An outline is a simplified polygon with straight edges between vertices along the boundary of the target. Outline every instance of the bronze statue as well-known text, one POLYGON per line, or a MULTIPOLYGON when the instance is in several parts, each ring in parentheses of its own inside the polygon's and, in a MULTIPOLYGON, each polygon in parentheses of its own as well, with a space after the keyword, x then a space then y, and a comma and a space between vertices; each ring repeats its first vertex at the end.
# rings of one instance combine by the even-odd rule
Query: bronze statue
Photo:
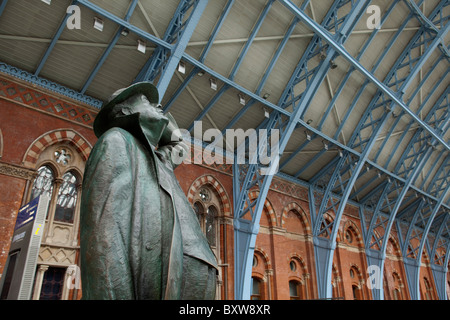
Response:
POLYGON ((181 137, 174 134, 177 124, 170 114, 164 115, 160 107, 157 88, 148 82, 141 82, 116 92, 101 109, 94 122, 94 132, 99 139, 93 149, 87 162, 83 182, 81 204, 81 270, 83 299, 215 299, 217 263, 195 215, 173 172, 175 164, 172 160, 172 154, 182 152, 186 149, 181 137))

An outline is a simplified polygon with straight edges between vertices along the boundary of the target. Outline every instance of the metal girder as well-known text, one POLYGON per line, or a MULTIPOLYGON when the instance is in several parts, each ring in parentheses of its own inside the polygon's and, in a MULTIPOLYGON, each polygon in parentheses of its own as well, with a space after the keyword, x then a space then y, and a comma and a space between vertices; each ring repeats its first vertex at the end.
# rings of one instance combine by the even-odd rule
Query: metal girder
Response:
MULTIPOLYGON (((426 16, 420 9, 416 3, 412 0, 404 0, 404 1, 410 9, 412 13, 413 13, 417 16, 419 20, 423 25, 424 26, 428 28, 437 34, 439 33, 439 30, 437 26, 435 26, 433 22, 429 20, 426 16)), ((442 40, 439 46, 440 49, 447 58, 450 58, 450 53, 448 49, 443 40, 442 40)))
POLYGON ((164 41, 173 45, 169 50, 163 46, 158 46, 148 61, 135 80, 135 82, 142 81, 154 81, 158 75, 159 77, 157 85, 161 100, 164 95, 184 53, 187 45, 209 0, 185 0, 180 2, 174 15, 168 27, 164 36, 164 41), (191 8, 193 8, 186 20, 185 17, 191 8))
POLYGON ((6 6, 8 2, 8 0, 3 0, 1 4, 0 5, 0 18, 3 13, 6 6))
MULTIPOLYGON (((86 0, 78 0, 79 3, 100 15, 124 27, 133 33, 134 33, 143 39, 152 43, 158 47, 162 47, 169 50, 173 50, 173 45, 149 33, 114 15, 100 7, 86 0)), ((193 65, 193 66, 202 70, 219 80, 227 84, 251 98, 252 98, 261 103, 270 109, 275 110, 285 115, 290 116, 290 112, 287 111, 259 96, 218 73, 213 70, 198 60, 192 57, 185 52, 182 54, 182 59, 193 65)))
MULTIPOLYGON (((429 193, 434 195, 436 199, 441 196, 449 182, 450 177, 447 175, 439 175, 439 173, 434 176, 434 177, 432 181, 430 182, 428 190, 429 193)), ((445 157, 442 164, 441 165, 440 169, 441 171, 445 170, 446 172, 450 172, 450 163, 448 155, 447 154, 446 156, 444 152, 441 152, 441 157, 445 157)))
MULTIPOLYGON (((356 69, 352 66, 347 72, 344 78, 341 82, 338 88, 334 94, 324 115, 318 126, 318 129, 321 130, 327 118, 331 113, 331 111, 336 102, 346 85, 352 74, 356 69)), ((356 57, 357 60, 360 61, 361 57, 365 54, 373 40, 380 30, 375 28, 365 43, 356 57)), ((392 12, 395 7, 398 3, 397 1, 393 1, 391 5, 383 16, 380 21, 380 25, 383 25, 392 12)), ((355 101, 347 111, 345 118, 343 120, 339 130, 335 133, 334 137, 336 140, 341 131, 346 119, 351 113, 356 105, 355 101)), ((396 33, 389 42, 392 43, 399 37, 402 31, 407 25, 408 19, 406 19, 398 29, 396 33)), ((387 52, 387 49, 378 60, 375 64, 374 67, 370 70, 372 74, 376 71, 387 52)), ((361 94, 369 82, 367 79, 360 90, 359 96, 361 94)), ((390 46, 388 43, 388 47, 390 46)))
POLYGON ((442 214, 433 221, 433 226, 435 230, 433 233, 433 237, 428 236, 428 243, 432 248, 428 247, 430 254, 431 266, 439 299, 444 300, 448 299, 447 290, 447 276, 450 253, 450 214, 448 210, 444 210, 442 214))
MULTIPOLYGON (((200 57, 198 60, 199 62, 203 63, 213 44, 216 38, 218 33, 230 11, 235 1, 236 0, 229 0, 225 6, 217 23, 216 24, 200 57)), ((194 67, 192 71, 189 74, 171 97, 164 107, 164 112, 168 112, 171 107, 173 103, 186 88, 190 82, 194 77, 201 69, 198 67, 194 67)))
MULTIPOLYGON (((162 46, 157 46, 154 51, 151 57, 147 61, 139 73, 136 77, 135 82, 146 81, 153 82, 162 70, 167 61, 171 51, 173 50, 173 45, 170 49, 162 46)), ((193 1, 187 0, 180 1, 176 10, 170 22, 162 39, 167 43, 170 44, 176 39, 176 35, 171 33, 183 24, 183 20, 186 9, 190 7, 193 1)))
MULTIPOLYGON (((235 238, 235 284, 235 299, 248 299, 250 294, 251 272, 251 263, 259 227, 259 222, 267 194, 273 175, 261 175, 262 166, 256 162, 252 162, 246 165, 243 173, 239 165, 235 164, 233 173, 235 198, 234 208, 235 216, 234 220, 235 238), (259 185, 259 196, 255 199, 249 199, 249 192, 255 185, 259 185), (250 211, 251 220, 244 219, 244 215, 250 211)), ((293 104, 293 111, 287 122, 283 122, 280 113, 272 111, 266 129, 271 132, 281 130, 277 153, 282 154, 292 133, 299 123, 301 117, 330 68, 330 62, 335 52, 333 48, 327 47, 327 57, 312 69, 308 69, 308 61, 319 53, 323 46, 320 38, 316 34, 310 43, 293 74, 289 83, 278 104, 284 108, 293 104), (301 82, 307 83, 306 88, 302 94, 295 97, 293 87, 301 82)), ((330 29, 335 27, 337 36, 336 41, 345 41, 367 5, 369 1, 352 2, 350 12, 346 12, 340 17, 339 9, 350 1, 335 1, 324 20, 323 25, 330 29)), ((278 160, 271 163, 270 169, 278 168, 278 160)), ((261 145, 261 140, 257 143, 261 145)))
MULTIPOLYGON (((339 42, 334 40, 332 36, 321 26, 319 25, 296 7, 290 0, 278 0, 284 5, 295 15, 325 41, 340 55, 344 58, 368 79, 385 95, 399 106, 421 126, 430 133, 448 150, 450 150, 450 146, 427 124, 423 121, 412 111, 409 108, 387 85, 379 80, 359 63, 356 59, 351 56, 339 42)), ((440 43, 442 36, 444 36, 448 30, 448 23, 447 26, 441 30, 439 38, 440 43), (445 32, 441 31, 445 30, 445 32)))
MULTIPOLYGON (((411 186, 423 168, 424 163, 427 161, 433 150, 429 145, 432 141, 432 137, 423 130, 419 129, 411 140, 396 168, 395 173, 405 178, 406 182, 401 182, 396 179, 386 182, 383 189, 379 189, 366 198, 365 205, 367 206, 370 202, 372 197, 376 199, 374 208, 363 210, 363 218, 371 217, 367 231, 363 233, 368 261, 369 265, 377 265, 380 269, 382 275, 386 249, 390 232, 398 210, 411 186)), ((442 102, 447 97, 448 89, 437 102, 427 116, 426 121, 430 120, 442 106, 442 102)), ((375 299, 383 299, 383 288, 373 288, 373 294, 375 299)), ((441 125, 435 128, 441 128, 445 123, 444 121, 435 121, 441 125)), ((446 115, 442 113, 440 118, 445 119, 446 115)), ((427 201, 434 201, 436 200, 426 197, 427 201)))
MULTIPOLYGON (((259 231, 259 221, 264 204, 265 199, 270 185, 273 175, 269 174, 263 175, 263 170, 268 168, 262 168, 255 164, 258 160, 258 155, 262 149, 266 147, 271 134, 269 131, 264 140, 258 140, 258 152, 254 154, 248 165, 240 165, 236 155, 233 166, 233 183, 234 215, 233 223, 234 228, 235 284, 235 299, 241 300, 250 298, 250 292, 252 261, 256 241, 256 237, 259 231), (259 186, 259 194, 256 200, 249 198, 249 190, 259 186), (250 215, 249 219, 244 217, 248 212, 250 215)), ((269 121, 268 128, 274 128, 276 124, 280 119, 279 113, 278 116, 272 116, 269 121)), ((277 163, 272 163, 269 171, 276 167, 277 163)), ((245 148, 245 142, 240 146, 245 148)))
MULTIPOLYGON (((423 78, 418 86, 409 99, 408 104, 414 99, 422 87, 427 81, 429 77, 435 69, 443 59, 443 56, 440 57, 423 78)), ((418 113, 421 113, 423 109, 426 105, 430 98, 441 84, 441 82, 445 80, 450 70, 447 70, 435 84, 428 94, 422 102, 418 110, 418 113)), ((392 149, 395 150, 399 147, 406 137, 408 132, 413 129, 414 122, 415 121, 411 120, 402 131, 401 137, 398 140, 396 146, 392 149)), ((387 133, 387 137, 391 136, 394 132, 397 126, 401 122, 404 112, 400 112, 400 114, 396 116, 395 120, 391 127, 390 131, 387 133)), ((377 161, 378 157, 382 154, 382 151, 387 143, 388 139, 385 139, 381 145, 378 152, 374 157, 374 161, 377 161)), ((386 168, 388 167, 393 158, 394 154, 393 152, 386 162, 384 166, 386 168)), ((427 122, 434 127, 438 127, 434 123, 430 123, 431 119, 427 122)), ((402 163, 404 159, 400 159, 397 163, 402 163)))
POLYGON ((129 22, 116 16, 102 8, 94 4, 87 0, 78 0, 77 2, 82 5, 96 13, 110 20, 136 34, 143 38, 145 40, 149 41, 154 44, 171 50, 173 46, 165 41, 140 29, 129 22))
MULTIPOLYGON (((269 64, 267 69, 262 78, 255 93, 255 94, 260 95, 263 88, 267 80, 269 75, 273 69, 284 48, 293 32, 295 27, 299 23, 298 19, 294 18, 294 19, 285 34, 269 64)), ((237 122, 247 111, 256 101, 256 100, 252 98, 246 104, 229 122, 226 126, 222 133, 226 132, 226 130, 234 126, 237 122)), ((302 7, 306 7, 310 0, 305 0, 302 7)))
MULTIPOLYGON (((411 297, 412 300, 420 300, 419 283, 419 279, 421 260, 424 247, 430 228, 435 217, 441 208, 442 203, 450 187, 448 183, 438 203, 428 199, 423 199, 417 209, 409 226, 403 249, 404 264, 407 276, 411 297)), ((449 171, 447 170, 441 170, 442 174, 449 176, 449 171)))
MULTIPOLYGON (((319 181, 312 184, 310 193, 312 200, 311 212, 315 213, 316 222, 314 226, 313 235, 317 236, 326 235, 328 239, 329 251, 332 251, 340 220, 351 191, 363 168, 378 136, 391 113, 394 106, 394 101, 385 97, 386 92, 380 90, 370 104, 354 133, 350 142, 351 148, 363 150, 359 159, 344 151, 337 165, 322 173, 312 180, 319 181), (314 204, 314 199, 318 193, 321 204, 317 213, 314 204), (327 222, 325 216, 331 210, 335 215, 332 223, 327 222), (367 129, 372 133, 366 138, 362 136, 362 132, 367 129), (340 199, 332 198, 332 192, 336 192, 342 195, 340 199), (381 108, 385 108, 390 112, 379 112, 380 116, 375 113, 381 108), (322 197, 320 185, 327 185, 322 197)), ((432 39, 424 54, 411 63, 411 50, 416 47, 418 43, 423 44, 422 38, 424 34, 423 30, 419 31, 399 58, 384 82, 388 86, 394 87, 399 98, 403 95, 418 71, 441 40, 441 36, 448 32, 448 24, 440 33, 439 37, 432 39), (396 72, 405 67, 409 67, 406 77, 398 78, 396 72)), ((397 192, 398 199, 403 199, 409 187, 403 187, 402 191, 398 193, 400 186, 396 183, 388 183, 383 196, 380 201, 386 201, 387 193, 397 192)), ((379 264, 384 262, 384 250, 378 255, 367 254, 369 262, 373 256, 379 264)), ((377 287, 377 292, 373 292, 375 298, 382 298, 382 293, 377 287)), ((388 224, 386 230, 390 231, 393 219, 389 221, 383 221, 388 224)), ((398 209, 401 200, 396 202, 393 217, 398 209)), ((328 264, 331 265, 332 255, 328 255, 328 264)), ((436 137, 436 132, 432 129, 432 136, 436 137)), ((331 267, 327 267, 328 272, 331 272, 331 267)), ((371 232, 367 234, 371 239, 371 232)), ((328 283, 328 292, 330 292, 329 285, 328 283)), ((437 137, 442 141, 442 137, 437 137)), ((327 242, 322 239, 322 243, 327 242)), ((380 241, 378 237, 376 242, 380 241)))
MULTIPOLYGON (((38 76, 44 66, 46 62, 57 42, 62 33, 66 27, 67 22, 68 18, 73 14, 71 13, 66 13, 56 32, 51 41, 45 52, 38 65, 34 73, 35 76, 38 76)), ((75 5, 79 2, 77 0, 73 0, 71 5, 75 5)))
MULTIPOLYGON (((88 88, 100 69, 118 41, 120 39, 121 33, 125 28, 120 25, 116 33, 108 46, 105 50, 88 77, 80 92, 85 93, 88 88)), ((129 21, 137 5, 139 0, 132 0, 129 7, 125 17, 123 21, 129 21)))
MULTIPOLYGON (((352 103, 349 107, 338 129, 334 135, 333 139, 328 139, 325 137, 318 137, 326 140, 341 150, 350 150, 337 145, 334 141, 341 134, 342 130, 346 123, 348 118, 356 106, 359 99, 370 82, 368 78, 362 85, 352 103)), ((322 127, 331 111, 336 101, 343 90, 352 73, 357 69, 351 67, 344 78, 341 82, 317 128, 318 130, 322 130, 322 127)), ((372 73, 375 73, 381 62, 400 35, 412 17, 411 14, 402 24, 398 29, 396 33, 387 45, 385 50, 371 70, 372 73)), ((358 61, 360 59, 367 49, 379 30, 375 29, 361 50, 357 57, 358 61)), ((304 143, 290 155, 291 156, 280 165, 283 167, 299 153, 300 153, 307 144, 308 143, 304 143)), ((415 97, 419 90, 426 81, 429 76, 434 72, 432 68, 423 79, 411 97, 410 101, 415 97)), ((394 8, 399 2, 394 1, 381 19, 381 25, 382 25, 394 8)), ((434 87, 425 99, 422 107, 424 106, 426 101, 431 97, 434 91, 439 85, 441 81, 437 81, 434 87)), ((294 176, 299 176, 304 171, 308 169, 309 164, 314 163, 311 161, 302 167, 294 176)), ((318 136, 309 130, 310 134, 310 140, 313 140, 318 136)), ((395 123, 400 122, 401 116, 405 114, 403 110, 397 118, 395 123)), ((415 122, 413 119, 408 126, 411 127, 415 122)), ((395 129, 395 124, 391 127, 391 131, 395 129)), ((405 136, 408 130, 404 130, 403 136, 405 136)), ((319 154, 323 154, 326 150, 322 150, 319 154)), ((383 146, 389 140, 385 139, 383 146)), ((378 153, 379 154, 383 148, 381 146, 378 153)), ((435 66, 437 65, 442 58, 436 62, 435 66)), ((446 74, 440 78, 445 79, 446 74)), ((400 144, 402 139, 399 140, 398 144, 400 144)), ((359 153, 355 153, 359 158, 359 153)), ((377 158, 375 155, 375 162, 377 158)), ((420 112, 421 108, 417 111, 420 112)), ((385 166, 386 168, 389 161, 385 166)))
MULTIPOLYGON (((402 183, 404 183, 418 162, 421 156, 429 146, 433 147, 429 141, 430 137, 424 130, 418 130, 411 139, 407 147, 394 168, 394 175, 390 176, 402 183)), ((446 90, 437 101, 426 117, 425 121, 426 121, 442 132, 446 132, 445 126, 447 126, 449 114, 449 89, 447 88, 446 90)), ((360 202, 364 203, 373 195, 378 191, 375 190, 369 194, 360 202)), ((422 192, 420 193, 429 198, 433 198, 440 197, 431 194, 428 192, 422 192)), ((411 121, 405 130, 407 133, 412 125, 413 121, 411 121)), ((434 166, 434 164, 425 176, 430 176, 434 166)), ((419 112, 427 102, 426 98, 419 109, 419 112)), ((446 152, 445 150, 440 153, 442 158, 446 152)), ((404 139, 405 133, 403 133, 400 141, 404 139)), ((434 179, 430 184, 431 186, 435 185, 434 179)), ((391 159, 384 165, 387 167, 391 159)), ((418 187, 423 189, 423 182, 422 185, 418 187)), ((439 162, 435 161, 435 165, 439 162)), ((438 178, 436 174, 434 178, 438 178)), ((378 196, 377 199, 381 199, 378 196)))
MULTIPOLYGON (((239 55, 237 60, 234 65, 233 68, 228 77, 229 80, 234 81, 234 78, 238 71, 247 53, 263 23, 271 8, 275 0, 268 0, 253 29, 249 37, 241 51, 239 55)), ((211 109, 221 97, 231 86, 225 83, 214 97, 210 101, 195 119, 194 121, 188 129, 188 131, 192 131, 194 126, 195 121, 200 121, 211 109)))

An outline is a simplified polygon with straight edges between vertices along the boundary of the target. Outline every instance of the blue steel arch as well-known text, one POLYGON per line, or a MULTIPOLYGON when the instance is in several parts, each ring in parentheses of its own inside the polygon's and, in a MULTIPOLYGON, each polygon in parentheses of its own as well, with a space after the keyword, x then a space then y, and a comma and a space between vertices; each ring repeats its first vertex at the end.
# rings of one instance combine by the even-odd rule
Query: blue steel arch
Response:
MULTIPOLYGON (((394 171, 398 177, 404 180, 394 179, 390 181, 386 180, 381 193, 379 189, 368 195, 362 202, 366 204, 366 208, 362 210, 364 218, 371 217, 365 237, 366 252, 368 257, 368 263, 377 265, 382 269, 384 263, 386 246, 389 233, 397 213, 403 202, 407 203, 418 196, 414 193, 410 193, 410 197, 406 197, 418 174, 422 169, 424 164, 428 159, 432 152, 430 145, 432 138, 420 129, 411 140, 394 171), (370 210, 370 201, 374 197, 378 199, 370 210)), ((435 122, 437 128, 446 126, 448 115, 448 88, 431 110, 426 118, 427 123, 437 114, 442 115, 435 122)), ((382 288, 373 290, 374 297, 382 299, 383 295, 382 288)), ((444 179, 448 173, 448 168, 440 171, 442 172, 436 175, 437 179, 444 179)), ((427 201, 436 202, 436 198, 432 198, 428 195, 421 195, 426 199, 422 205, 427 201)), ((414 211, 420 205, 420 201, 414 206, 410 207, 416 214, 416 220, 420 211, 414 211)), ((408 281, 414 276, 409 272, 408 281)), ((432 204, 430 202, 427 208, 431 208, 432 204)), ((399 214, 400 220, 403 216, 399 214)), ((414 297, 417 297, 415 290, 414 297)), ((405 239, 405 243, 410 241, 405 239)), ((445 196, 445 194, 436 196, 445 196)))
POLYGON ((447 284, 447 276, 450 253, 449 254, 450 246, 450 215, 448 210, 444 209, 442 213, 434 219, 427 241, 428 252, 430 252, 431 267, 437 288, 438 295, 441 300, 449 299, 448 298, 446 290, 447 284))
MULTIPOLYGON (((262 176, 260 172, 261 168, 255 160, 245 167, 246 171, 242 171, 235 162, 234 173, 235 209, 235 256, 236 262, 235 271, 236 279, 235 298, 239 299, 248 298, 250 294, 251 259, 255 245, 259 227, 259 221, 265 199, 273 176, 269 175, 262 176), (253 203, 248 197, 249 189, 259 183, 260 192, 259 196, 253 203), (251 211, 252 221, 247 221, 242 218, 247 211, 251 211), (240 179, 242 172, 245 179, 240 179), (247 203, 247 210, 243 209, 247 203)), ((330 67, 330 62, 336 51, 330 47, 326 48, 327 56, 323 61, 311 69, 308 63, 314 57, 318 55, 324 46, 320 37, 316 34, 311 41, 292 76, 290 81, 278 104, 284 108, 293 104, 293 114, 284 122, 278 112, 272 112, 266 127, 270 131, 276 128, 281 131, 281 137, 277 152, 282 153, 292 133, 297 126, 303 113, 323 80, 330 67), (301 82, 306 83, 305 91, 294 97, 294 87, 301 82)), ((327 30, 336 29, 336 41, 345 41, 370 1, 335 1, 322 23, 327 30), (349 12, 341 14, 340 9, 349 2, 351 6, 349 12)), ((272 163, 272 168, 279 165, 277 163, 272 163)))
MULTIPOLYGON (((358 178, 377 137, 395 106, 381 91, 372 101, 364 117, 355 131, 350 143, 353 149, 361 150, 362 154, 359 159, 349 153, 345 152, 336 165, 313 179, 314 192, 309 192, 313 198, 325 178, 327 182, 327 188, 321 200, 321 206, 316 214, 318 220, 315 227, 315 235, 319 236, 325 233, 331 233, 332 238, 328 240, 321 239, 317 248, 318 260, 331 266, 333 247, 337 230, 337 225, 342 214, 350 192, 358 178), (336 217, 334 224, 324 224, 324 214, 329 210, 334 210, 336 217), (369 128, 371 133, 367 138, 363 138, 362 131, 369 128), (332 191, 342 195, 340 199, 332 198, 332 191), (385 107, 387 112, 380 112, 381 116, 376 116, 377 111, 385 107)), ((442 36, 448 31, 448 24, 437 37, 422 38, 426 32, 422 28, 410 43, 388 76, 384 83, 393 89, 401 97, 422 65, 440 42, 442 36), (425 55, 415 58, 414 68, 411 59, 411 50, 418 45, 422 45, 429 42, 425 55), (396 72, 406 67, 410 69, 406 77, 398 77, 396 72)), ((402 192, 396 194, 397 199, 402 199, 408 188, 403 188, 402 192)), ((394 191, 398 192, 400 185, 394 184, 394 191)), ((330 289, 329 284, 326 293, 329 297, 330 289)), ((329 272, 329 267, 323 267, 325 272, 329 272)), ((391 220, 386 230, 390 231, 391 220)))

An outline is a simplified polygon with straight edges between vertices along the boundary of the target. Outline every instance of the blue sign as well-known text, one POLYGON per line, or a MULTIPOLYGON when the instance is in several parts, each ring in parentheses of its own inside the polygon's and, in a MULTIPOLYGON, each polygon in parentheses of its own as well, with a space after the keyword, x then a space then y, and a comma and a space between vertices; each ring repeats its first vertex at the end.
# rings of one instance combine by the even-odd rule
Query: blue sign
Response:
POLYGON ((18 213, 17 220, 16 218, 15 230, 22 227, 35 220, 40 197, 37 197, 21 208, 18 213))

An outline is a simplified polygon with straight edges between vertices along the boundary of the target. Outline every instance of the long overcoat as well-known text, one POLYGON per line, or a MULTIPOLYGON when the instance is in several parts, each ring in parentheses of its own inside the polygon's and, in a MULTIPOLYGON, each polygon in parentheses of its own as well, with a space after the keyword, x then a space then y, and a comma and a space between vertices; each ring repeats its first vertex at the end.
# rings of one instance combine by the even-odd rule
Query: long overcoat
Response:
MULTIPOLYGON (((217 262, 200 227, 197 219, 168 162, 161 161, 152 145, 146 139, 139 139, 129 132, 120 128, 112 128, 100 137, 93 149, 87 162, 83 182, 81 205, 81 245, 80 249, 83 299, 179 299, 186 295, 183 290, 199 287, 206 281, 216 282, 210 278, 216 274, 217 262), (186 271, 186 263, 188 259, 196 261, 197 265, 206 265, 214 274, 205 274, 202 268, 191 268, 188 279, 184 279, 186 271), (193 283, 188 283, 189 279, 193 279, 193 283)), ((212 288, 199 299, 213 299, 215 295, 212 288)))

